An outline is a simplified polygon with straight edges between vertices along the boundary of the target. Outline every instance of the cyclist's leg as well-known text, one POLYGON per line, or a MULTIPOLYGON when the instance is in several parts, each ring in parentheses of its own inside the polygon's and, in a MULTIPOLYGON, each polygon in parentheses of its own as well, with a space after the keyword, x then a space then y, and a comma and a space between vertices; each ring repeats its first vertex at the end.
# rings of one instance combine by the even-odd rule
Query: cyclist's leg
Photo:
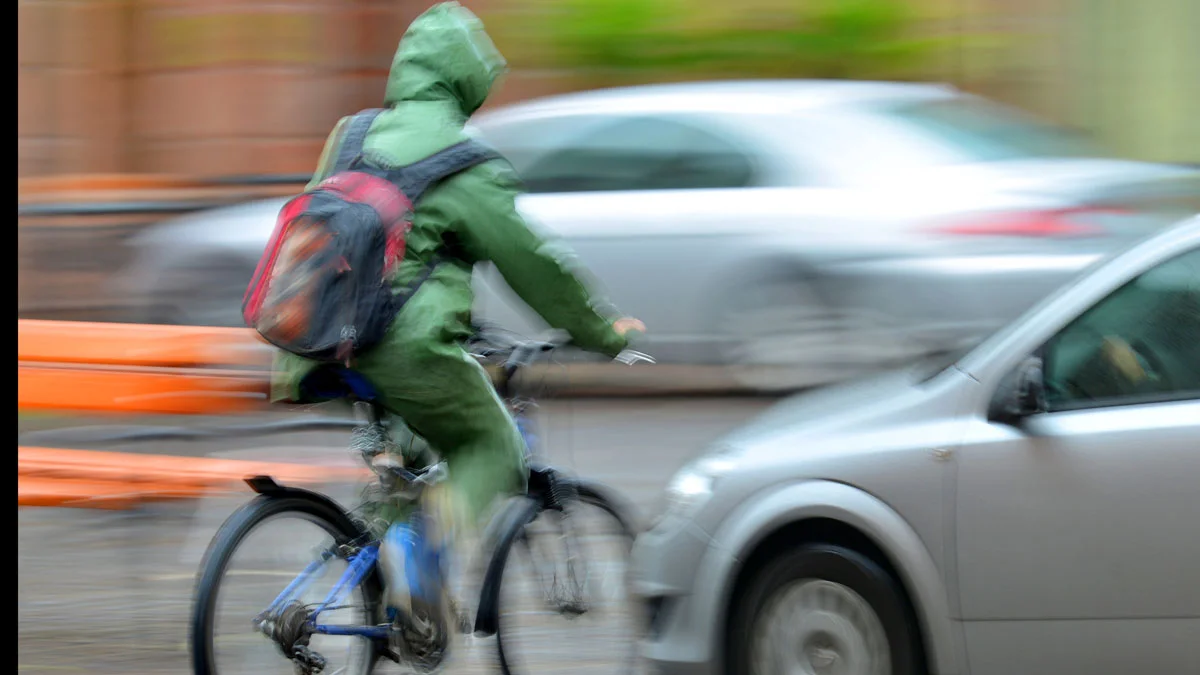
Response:
POLYGON ((468 527, 476 526, 495 500, 523 489, 526 477, 524 462, 525 448, 523 438, 503 403, 496 394, 486 372, 474 359, 454 346, 452 354, 427 354, 417 368, 420 378, 407 380, 401 388, 378 384, 384 392, 389 409, 401 416, 410 428, 424 439, 446 460, 449 470, 449 484, 468 527))
POLYGON ((440 329, 431 329, 420 312, 401 312, 381 344, 363 356, 355 367, 369 378, 382 397, 385 405, 447 461, 450 474, 449 483, 470 525, 475 525, 495 499, 523 488, 526 477, 524 464, 525 442, 483 367, 440 329))
MULTIPOLYGON (((428 442, 448 463, 449 480, 426 494, 437 502, 427 504, 435 517, 438 533, 429 533, 441 541, 442 551, 452 554, 453 568, 462 571, 471 566, 478 551, 476 544, 482 518, 496 500, 523 489, 527 477, 524 467, 524 440, 507 410, 497 395, 486 372, 473 358, 452 344, 407 349, 388 364, 386 372, 367 372, 390 410, 404 419, 409 428, 428 442)), ((398 607, 407 599, 403 583, 393 585, 391 579, 409 575, 388 561, 395 557, 387 554, 391 547, 380 552, 389 602, 398 607)), ((450 586, 469 580, 457 577, 450 586)))

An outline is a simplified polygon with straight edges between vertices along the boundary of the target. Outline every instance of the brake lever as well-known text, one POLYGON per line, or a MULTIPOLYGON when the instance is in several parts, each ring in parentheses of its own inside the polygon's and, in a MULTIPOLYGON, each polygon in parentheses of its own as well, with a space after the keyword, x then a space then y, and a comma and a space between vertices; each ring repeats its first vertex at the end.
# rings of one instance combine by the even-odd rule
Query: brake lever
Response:
POLYGON ((633 365, 637 363, 646 363, 655 364, 656 360, 648 354, 633 350, 627 349, 622 351, 612 360, 627 365, 633 365))

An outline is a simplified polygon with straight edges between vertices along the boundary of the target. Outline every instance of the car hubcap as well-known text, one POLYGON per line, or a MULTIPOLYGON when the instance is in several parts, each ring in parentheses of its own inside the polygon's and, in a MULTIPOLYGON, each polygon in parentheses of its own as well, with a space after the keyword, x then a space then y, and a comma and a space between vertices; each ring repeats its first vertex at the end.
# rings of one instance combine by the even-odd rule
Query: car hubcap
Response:
POLYGON ((828 581, 811 579, 798 582, 782 590, 772 598, 759 616, 754 632, 752 657, 755 675, 888 675, 891 669, 887 637, 879 618, 863 598, 846 586, 828 581))

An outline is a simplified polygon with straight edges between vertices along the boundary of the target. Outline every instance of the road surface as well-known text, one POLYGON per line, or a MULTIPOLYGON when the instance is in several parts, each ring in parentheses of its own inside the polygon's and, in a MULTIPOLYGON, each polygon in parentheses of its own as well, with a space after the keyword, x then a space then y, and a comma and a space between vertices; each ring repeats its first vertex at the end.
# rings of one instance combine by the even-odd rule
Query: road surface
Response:
MULTIPOLYGON (((245 494, 150 506, 137 511, 100 511, 80 509, 28 508, 18 509, 18 672, 58 673, 178 674, 188 671, 187 622, 194 574, 205 545, 221 521, 251 494, 245 494)), ((673 472, 710 441, 771 405, 769 399, 688 399, 567 400, 544 402, 540 419, 550 461, 618 488, 645 515, 655 508, 661 490, 673 472)), ((287 433, 265 438, 106 444, 103 449, 267 460, 342 463, 355 461, 344 448, 345 432, 287 433)), ((481 640, 461 649, 448 675, 483 672, 493 645, 481 640)), ((598 657, 575 654, 568 665, 578 673, 598 657)), ((71 425, 70 420, 24 421, 20 427, 71 425)), ((348 501, 354 493, 349 486, 326 486, 337 498, 348 501)), ((69 447, 89 447, 77 439, 69 447)), ((34 437, 19 437, 20 444, 34 437)))

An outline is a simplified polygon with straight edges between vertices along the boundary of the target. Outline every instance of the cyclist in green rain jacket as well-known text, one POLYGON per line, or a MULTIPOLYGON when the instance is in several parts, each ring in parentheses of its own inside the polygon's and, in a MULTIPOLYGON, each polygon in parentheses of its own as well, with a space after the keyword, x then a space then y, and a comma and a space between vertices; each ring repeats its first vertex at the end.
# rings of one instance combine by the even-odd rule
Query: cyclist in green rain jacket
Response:
MULTIPOLYGON (((524 487, 524 442, 483 367, 465 351, 463 342, 471 335, 472 270, 475 263, 492 262, 517 294, 552 326, 567 331, 579 348, 614 356, 626 348, 626 331, 645 329, 637 320, 606 315, 591 298, 562 251, 530 229, 514 207, 520 183, 507 162, 495 159, 457 174, 430 189, 417 204, 405 255, 392 283, 401 290, 438 256, 441 261, 399 313, 382 343, 360 357, 355 367, 376 387, 385 405, 447 460, 451 492, 472 527, 495 499, 524 487)), ((474 14, 453 1, 434 6, 415 20, 401 39, 387 82, 384 112, 374 120, 364 143, 364 155, 388 166, 405 166, 466 139, 463 124, 484 102, 506 64, 474 14)), ((300 400, 299 382, 315 363, 283 352, 277 354, 273 388, 274 400, 300 400)), ((328 175, 344 118, 330 135, 310 188, 328 175)))

